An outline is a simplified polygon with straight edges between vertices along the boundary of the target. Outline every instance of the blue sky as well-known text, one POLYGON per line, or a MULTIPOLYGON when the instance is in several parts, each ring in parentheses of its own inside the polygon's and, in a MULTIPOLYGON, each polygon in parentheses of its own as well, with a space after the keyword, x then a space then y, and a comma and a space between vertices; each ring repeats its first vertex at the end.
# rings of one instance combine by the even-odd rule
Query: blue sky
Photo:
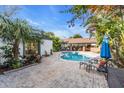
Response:
MULTIPOLYGON (((25 19, 32 25, 38 28, 42 29, 47 32, 52 32, 56 35, 62 38, 67 38, 75 34, 80 34, 84 37, 89 37, 89 34, 85 33, 85 29, 84 27, 80 27, 79 25, 74 26, 76 27, 70 28, 68 26, 67 21, 69 21, 72 17, 72 15, 70 14, 60 13, 59 11, 65 10, 70 7, 72 6, 50 6, 52 5, 48 6, 42 5, 40 6, 34 5, 32 6, 19 6, 21 9, 17 12, 16 17, 23 19, 25 19)), ((77 24, 79 24, 78 22, 77 24)))

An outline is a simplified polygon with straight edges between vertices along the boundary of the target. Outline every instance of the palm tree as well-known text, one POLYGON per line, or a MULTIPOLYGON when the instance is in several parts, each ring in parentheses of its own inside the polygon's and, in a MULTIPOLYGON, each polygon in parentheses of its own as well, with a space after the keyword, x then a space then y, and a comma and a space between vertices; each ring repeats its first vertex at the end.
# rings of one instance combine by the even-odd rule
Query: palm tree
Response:
POLYGON ((15 21, 14 19, 13 26, 13 33, 14 31, 13 35, 14 34, 13 38, 14 36, 13 43, 14 41, 13 45, 13 49, 14 57, 17 58, 18 58, 19 48, 18 49, 20 41, 22 40, 23 42, 29 39, 30 38, 30 34, 32 30, 31 29, 31 28, 27 22, 23 20, 16 19, 15 21))
POLYGON ((7 42, 11 42, 13 47, 13 54, 15 59, 18 59, 19 49, 19 44, 21 41, 25 42, 23 41, 32 40, 34 37, 37 41, 36 37, 37 39, 36 35, 32 36, 33 35, 32 28, 27 22, 28 21, 17 19, 11 19, 1 16, 0 17, 0 36, 3 40, 7 42))

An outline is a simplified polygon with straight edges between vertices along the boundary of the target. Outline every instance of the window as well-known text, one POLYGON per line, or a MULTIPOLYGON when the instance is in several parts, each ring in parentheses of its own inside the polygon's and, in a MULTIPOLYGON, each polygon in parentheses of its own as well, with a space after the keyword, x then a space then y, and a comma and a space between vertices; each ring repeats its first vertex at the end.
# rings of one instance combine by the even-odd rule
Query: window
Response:
POLYGON ((38 52, 38 42, 29 42, 25 43, 25 54, 28 55, 33 54, 37 54, 38 52))

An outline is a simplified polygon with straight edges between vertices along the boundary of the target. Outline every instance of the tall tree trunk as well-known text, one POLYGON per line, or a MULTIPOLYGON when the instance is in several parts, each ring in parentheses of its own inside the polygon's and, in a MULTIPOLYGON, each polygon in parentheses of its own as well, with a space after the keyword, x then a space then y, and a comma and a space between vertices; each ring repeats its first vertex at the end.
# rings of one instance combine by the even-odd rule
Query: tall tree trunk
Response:
POLYGON ((118 38, 119 36, 117 34, 115 41, 115 46, 116 54, 115 59, 117 64, 121 63, 120 62, 119 57, 120 59, 119 50, 120 52, 119 47, 119 39, 118 38))
POLYGON ((17 59, 18 59, 19 51, 19 40, 16 39, 14 45, 13 46, 13 50, 14 58, 17 59))

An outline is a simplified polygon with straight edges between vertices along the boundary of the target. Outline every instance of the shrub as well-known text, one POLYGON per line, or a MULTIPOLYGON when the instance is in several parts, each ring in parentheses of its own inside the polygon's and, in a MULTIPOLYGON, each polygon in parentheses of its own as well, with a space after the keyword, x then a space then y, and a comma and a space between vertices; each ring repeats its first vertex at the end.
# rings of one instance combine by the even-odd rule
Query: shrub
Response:
POLYGON ((14 69, 21 67, 22 65, 20 61, 21 60, 15 59, 13 60, 12 61, 10 65, 11 68, 14 69))
POLYGON ((7 44, 7 45, 0 47, 0 48, 3 52, 4 53, 3 57, 6 59, 11 58, 13 57, 12 50, 12 46, 7 44))
POLYGON ((8 68, 14 69, 17 68, 21 67, 22 65, 19 59, 15 59, 13 56, 12 51, 12 46, 7 44, 7 45, 0 47, 1 51, 2 49, 4 53, 3 57, 6 59, 3 64, 3 67, 8 68))

